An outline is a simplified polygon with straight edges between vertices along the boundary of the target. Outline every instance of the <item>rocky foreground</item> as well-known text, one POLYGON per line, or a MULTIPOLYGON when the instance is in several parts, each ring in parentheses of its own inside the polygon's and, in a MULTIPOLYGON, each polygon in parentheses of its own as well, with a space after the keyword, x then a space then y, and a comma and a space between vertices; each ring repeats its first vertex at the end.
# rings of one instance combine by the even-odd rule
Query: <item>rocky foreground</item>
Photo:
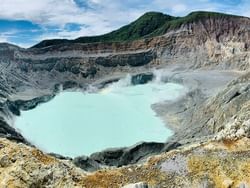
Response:
POLYGON ((84 43, 78 40, 73 42, 45 41, 30 49, 24 49, 8 44, 0 44, 0 187, 92 187, 96 188, 136 187, 250 187, 250 57, 250 18, 218 14, 196 13, 189 16, 187 20, 178 20, 170 24, 168 19, 158 29, 165 32, 155 36, 159 31, 153 31, 143 38, 127 41, 84 43), (88 157, 83 156, 71 159, 55 154, 46 154, 32 146, 14 127, 14 119, 19 116, 22 110, 29 110, 44 102, 51 100, 58 92, 68 89, 88 89, 91 85, 100 88, 130 73, 134 84, 142 84, 154 78, 154 69, 165 69, 164 81, 183 83, 188 89, 187 93, 174 102, 165 101, 159 104, 152 105, 154 109, 176 133, 165 143, 140 143, 128 148, 121 148, 95 153, 88 157))
POLYGON ((22 144, 17 144, 5 139, 0 140, 1 147, 0 152, 1 157, 0 162, 0 183, 1 187, 83 187, 104 188, 108 187, 117 188, 125 186, 130 187, 145 187, 238 187, 247 187, 250 182, 250 140, 245 137, 237 140, 211 141, 204 143, 194 144, 165 153, 151 157, 145 163, 138 165, 131 165, 119 168, 106 169, 97 171, 89 174, 73 166, 70 162, 59 160, 47 155, 36 149, 22 144))

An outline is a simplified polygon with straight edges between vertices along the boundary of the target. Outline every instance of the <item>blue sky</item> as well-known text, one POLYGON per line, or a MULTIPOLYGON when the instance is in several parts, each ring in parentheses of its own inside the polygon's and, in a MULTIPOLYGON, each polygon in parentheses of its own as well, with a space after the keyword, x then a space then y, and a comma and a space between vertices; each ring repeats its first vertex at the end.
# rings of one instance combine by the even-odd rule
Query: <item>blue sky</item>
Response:
POLYGON ((184 16, 190 12, 198 10, 216 11, 241 15, 250 17, 250 0, 0 0, 0 42, 7 42, 16 44, 23 47, 29 47, 42 40, 54 38, 67 38, 72 39, 81 36, 97 35, 105 33, 118 28, 134 20, 147 11, 157 11, 176 16, 184 16))

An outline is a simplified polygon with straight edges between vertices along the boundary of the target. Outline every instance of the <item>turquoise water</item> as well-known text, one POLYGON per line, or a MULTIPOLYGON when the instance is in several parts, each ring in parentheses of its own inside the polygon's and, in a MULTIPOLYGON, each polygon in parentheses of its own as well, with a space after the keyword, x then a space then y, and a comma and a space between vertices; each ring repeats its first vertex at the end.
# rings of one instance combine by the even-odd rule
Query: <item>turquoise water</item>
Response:
POLYGON ((62 92, 51 101, 47 103, 43 104, 32 110, 23 112, 21 116, 16 119, 15 127, 32 143, 41 149, 47 152, 52 152, 67 156, 73 157, 81 155, 88 155, 94 152, 113 147, 118 147, 129 146, 141 141, 150 141, 163 142, 172 134, 170 130, 165 127, 161 119, 155 116, 155 112, 151 109, 150 105, 157 102, 165 100, 172 100, 179 96, 185 90, 181 85, 170 83, 164 83, 154 82, 143 85, 139 85, 133 86, 129 85, 127 81, 121 81, 111 85, 97 93, 67 92, 62 92))

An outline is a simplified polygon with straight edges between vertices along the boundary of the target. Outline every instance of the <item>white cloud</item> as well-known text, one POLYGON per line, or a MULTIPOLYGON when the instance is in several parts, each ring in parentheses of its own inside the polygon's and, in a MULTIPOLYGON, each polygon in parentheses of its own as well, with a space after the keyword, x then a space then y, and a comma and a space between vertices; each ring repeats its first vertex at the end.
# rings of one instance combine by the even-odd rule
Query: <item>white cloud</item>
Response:
POLYGON ((78 14, 79 10, 75 4, 72 0, 34 0, 0 0, 1 5, 0 8, 0 16, 1 18, 10 19, 19 19, 30 20, 37 23, 49 23, 54 20, 58 22, 53 23, 55 24, 59 24, 65 22, 61 19, 66 19, 65 21, 72 18, 74 14, 78 14), (63 16, 67 14, 67 17, 63 16))
POLYGON ((13 30, 9 32, 6 32, 0 33, 0 43, 9 43, 20 46, 26 48, 27 48, 33 45, 34 44, 29 43, 25 43, 24 41, 23 43, 17 42, 19 43, 11 41, 10 43, 10 37, 15 35, 16 33, 17 32, 13 30))
POLYGON ((183 12, 187 10, 187 6, 183 4, 177 4, 174 6, 173 7, 174 12, 179 13, 183 12))
POLYGON ((0 43, 8 42, 8 41, 7 37, 1 36, 0 34, 0 43))
POLYGON ((0 0, 0 19, 23 20, 29 20, 35 23, 46 25, 57 25, 62 26, 67 23, 74 23, 90 25, 97 24, 109 27, 112 25, 102 22, 108 22, 112 23, 114 22, 119 23, 123 23, 134 19, 134 15, 138 15, 133 12, 137 10, 130 11, 129 8, 126 12, 125 9, 121 12, 122 3, 116 3, 110 0, 89 0, 89 3, 96 7, 89 9, 85 10, 77 6, 77 4, 72 0, 0 0))
POLYGON ((16 34, 16 30, 10 30, 7 32, 0 32, 0 43, 5 42, 9 42, 9 37, 15 35, 16 34))
POLYGON ((250 17, 250 4, 248 0, 243 0, 242 4, 239 5, 233 9, 234 13, 245 16, 250 17))

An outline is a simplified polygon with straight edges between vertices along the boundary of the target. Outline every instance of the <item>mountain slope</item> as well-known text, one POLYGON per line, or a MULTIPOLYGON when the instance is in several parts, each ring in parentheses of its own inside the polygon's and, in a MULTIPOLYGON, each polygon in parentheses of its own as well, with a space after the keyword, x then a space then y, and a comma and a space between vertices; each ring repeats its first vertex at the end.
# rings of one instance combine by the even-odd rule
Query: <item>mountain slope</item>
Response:
POLYGON ((45 40, 32 47, 35 48, 41 48, 53 45, 56 45, 66 43, 83 43, 106 42, 115 42, 130 41, 145 38, 157 36, 165 34, 167 31, 179 28, 181 25, 189 23, 196 22, 206 19, 217 18, 222 19, 226 19, 234 17, 241 17, 238 16, 220 13, 200 11, 196 11, 198 12, 193 12, 184 17, 175 17, 167 15, 157 12, 150 12, 146 13, 139 18, 135 21, 119 29, 103 35, 86 37, 81 37, 74 40, 61 39, 45 40))
POLYGON ((186 16, 185 17, 181 17, 174 19, 170 20, 150 34, 151 37, 161 35, 165 33, 170 30, 178 29, 181 25, 190 24, 188 23, 193 23, 201 21, 205 21, 207 19, 223 19, 238 18, 236 17, 240 18, 241 16, 232 15, 228 14, 213 12, 199 11, 195 11, 197 12, 192 12, 186 16))
POLYGON ((78 38, 74 40, 67 40, 63 39, 47 40, 43 41, 33 47, 39 48, 57 44, 70 42, 81 43, 105 42, 114 41, 121 41, 134 40, 139 39, 153 32, 157 29, 163 26, 167 21, 173 20, 176 18, 174 17, 157 12, 148 12, 143 15, 135 21, 127 25, 122 27, 119 29, 103 35, 98 36, 82 37, 78 38))
POLYGON ((171 16, 156 12, 148 12, 135 21, 117 30, 104 35, 99 36, 95 37, 80 37, 74 41, 82 43, 97 42, 116 41, 120 41, 133 40, 141 38, 151 33, 157 29, 163 26, 167 21, 173 20, 176 18, 171 16))

